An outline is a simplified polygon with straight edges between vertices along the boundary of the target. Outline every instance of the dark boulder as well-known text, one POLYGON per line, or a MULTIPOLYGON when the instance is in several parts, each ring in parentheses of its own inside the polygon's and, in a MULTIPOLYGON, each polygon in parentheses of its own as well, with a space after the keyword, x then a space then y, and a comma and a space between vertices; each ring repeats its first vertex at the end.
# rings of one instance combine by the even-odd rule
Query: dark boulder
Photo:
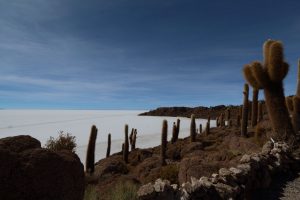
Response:
POLYGON ((67 151, 53 152, 53 151, 41 148, 41 145, 39 141, 29 136, 17 136, 0 139, 0 186, 0 199, 11 200, 54 200, 82 200, 84 193, 84 172, 82 163, 76 154, 67 151))

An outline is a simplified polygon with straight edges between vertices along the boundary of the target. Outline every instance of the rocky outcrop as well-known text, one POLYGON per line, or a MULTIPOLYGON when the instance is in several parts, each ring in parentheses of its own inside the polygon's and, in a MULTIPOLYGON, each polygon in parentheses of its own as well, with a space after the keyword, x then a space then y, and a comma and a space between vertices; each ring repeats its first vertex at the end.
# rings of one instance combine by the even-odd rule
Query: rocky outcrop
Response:
POLYGON ((192 108, 190 107, 161 107, 154 110, 149 111, 149 112, 142 113, 139 115, 146 116, 162 116, 183 117, 191 117, 191 114, 194 114, 196 118, 208 118, 209 115, 212 119, 214 119, 219 116, 226 111, 227 108, 230 108, 232 113, 232 117, 234 117, 237 115, 239 106, 230 106, 218 105, 220 106, 209 107, 205 107, 201 106, 192 108))
POLYGON ((83 166, 76 154, 66 151, 55 152, 41 148, 41 145, 39 141, 29 136, 17 136, 0 139, 0 186, 0 199, 11 200, 41 200, 39 199, 48 200, 82 200, 84 193, 84 173, 83 166))
POLYGON ((288 145, 280 142, 276 143, 267 142, 260 153, 256 153, 249 155, 244 155, 236 167, 224 168, 219 169, 218 173, 214 173, 209 177, 204 176, 199 179, 192 177, 190 182, 185 182, 179 187, 176 185, 170 185, 169 181, 165 180, 158 180, 153 184, 150 183, 141 187, 138 192, 139 199, 147 200, 160 199, 177 199, 195 200, 198 199, 243 199, 249 195, 252 190, 259 188, 264 188, 268 187, 272 180, 272 176, 277 173, 286 171, 293 170, 298 161, 294 159, 288 145))

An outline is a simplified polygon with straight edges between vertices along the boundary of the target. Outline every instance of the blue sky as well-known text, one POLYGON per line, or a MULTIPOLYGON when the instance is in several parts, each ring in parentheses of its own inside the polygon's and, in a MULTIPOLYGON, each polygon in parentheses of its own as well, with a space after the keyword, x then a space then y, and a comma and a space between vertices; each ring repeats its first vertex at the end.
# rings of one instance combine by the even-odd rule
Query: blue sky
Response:
POLYGON ((0 108, 7 108, 114 109, 151 109, 160 106, 206 106, 222 104, 240 104, 242 100, 242 91, 244 80, 241 72, 244 65, 254 60, 262 60, 261 48, 264 41, 269 38, 281 40, 285 46, 286 59, 291 65, 289 74, 285 81, 286 95, 293 94, 295 90, 297 61, 300 56, 300 2, 296 0, 283 1, 279 0, 192 0, 111 0, 25 0, 0 0, 0 108))

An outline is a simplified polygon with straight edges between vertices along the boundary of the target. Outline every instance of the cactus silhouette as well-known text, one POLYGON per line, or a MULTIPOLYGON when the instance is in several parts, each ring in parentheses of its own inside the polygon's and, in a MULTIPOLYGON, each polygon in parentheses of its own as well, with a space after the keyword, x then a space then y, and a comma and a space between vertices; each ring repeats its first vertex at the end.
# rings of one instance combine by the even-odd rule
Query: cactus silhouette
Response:
POLYGON ((172 134, 171 143, 175 143, 177 139, 176 137, 177 133, 177 127, 175 123, 176 122, 173 123, 172 134))
POLYGON ((93 174, 94 170, 95 156, 95 147, 97 135, 97 131, 98 131, 95 125, 94 124, 91 128, 90 136, 87 150, 86 161, 86 172, 90 174, 93 174))
POLYGON ((166 165, 166 160, 165 162, 166 157, 167 141, 168 124, 167 120, 166 119, 165 121, 164 119, 162 127, 161 142, 161 164, 162 166, 166 165))
POLYGON ((264 63, 262 64, 259 62, 254 62, 244 67, 244 75, 246 79, 252 86, 256 88, 260 88, 264 89, 264 94, 267 108, 269 116, 273 130, 273 136, 275 140, 283 141, 287 141, 288 143, 293 145, 295 140, 295 134, 288 111, 285 104, 285 99, 283 85, 283 80, 287 74, 289 69, 289 65, 284 61, 283 47, 282 43, 278 41, 269 40, 264 43, 264 63))
POLYGON ((190 132, 190 140, 191 142, 195 142, 196 140, 196 127, 195 116, 193 113, 191 116, 190 132))
POLYGON ((110 155, 111 145, 111 135, 109 132, 108 137, 108 141, 107 148, 106 157, 107 159, 110 155))
POLYGON ((257 125, 258 108, 258 98, 259 90, 257 88, 253 88, 252 104, 252 110, 251 125, 253 127, 257 125))
POLYGON ((123 155, 123 159, 127 164, 128 162, 128 158, 129 148, 128 133, 128 126, 126 123, 125 128, 125 139, 124 144, 123 155))
POLYGON ((248 108, 249 104, 248 100, 249 92, 249 88, 248 84, 244 84, 244 89, 243 93, 244 97, 243 104, 242 121, 241 126, 241 134, 242 136, 246 136, 247 132, 248 118, 248 108))

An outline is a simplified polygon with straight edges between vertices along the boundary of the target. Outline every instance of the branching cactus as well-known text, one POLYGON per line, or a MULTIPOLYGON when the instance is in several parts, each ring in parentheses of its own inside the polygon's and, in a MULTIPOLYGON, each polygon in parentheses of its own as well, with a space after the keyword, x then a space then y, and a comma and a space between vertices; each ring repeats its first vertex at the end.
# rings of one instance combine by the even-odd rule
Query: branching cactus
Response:
POLYGON ((196 127, 195 116, 193 113, 191 116, 190 132, 190 140, 191 142, 195 142, 196 140, 196 127))
POLYGON ((249 104, 248 100, 249 92, 249 88, 248 84, 244 84, 244 89, 243 93, 244 97, 243 104, 242 121, 241 128, 241 136, 246 136, 247 132, 248 118, 248 108, 249 104))
POLYGON ((244 75, 246 79, 252 86, 256 88, 260 88, 264 89, 264 94, 267 108, 269 116, 272 126, 274 132, 272 136, 275 141, 287 141, 288 143, 293 145, 295 141, 295 134, 288 111, 285 104, 285 99, 283 85, 283 80, 287 74, 289 69, 289 65, 284 61, 283 47, 282 43, 278 41, 269 40, 265 42, 263 49, 264 51, 264 63, 262 64, 259 62, 254 62, 244 67, 244 75))
POLYGON ((177 131, 177 127, 175 122, 174 121, 172 131, 172 135, 171 142, 172 144, 176 142, 177 138, 176 137, 177 131))
POLYGON ((167 142, 167 136, 168 128, 168 124, 167 120, 164 120, 163 123, 162 128, 161 143, 161 164, 162 166, 166 165, 166 158, 167 142))
POLYGON ((90 174, 93 174, 94 170, 95 156, 95 147, 97 135, 98 130, 97 129, 95 125, 94 124, 91 128, 90 136, 87 150, 86 161, 86 172, 90 174))
POLYGON ((128 126, 126 123, 125 128, 125 137, 124 146, 123 155, 123 159, 127 164, 128 162, 129 146, 128 135, 128 126))
POLYGON ((251 123, 252 127, 256 126, 257 124, 258 108, 258 98, 259 90, 257 88, 253 88, 252 104, 252 112, 251 123))
POLYGON ((108 137, 108 141, 107 148, 106 157, 107 159, 110 155, 111 145, 111 135, 109 132, 108 137))

